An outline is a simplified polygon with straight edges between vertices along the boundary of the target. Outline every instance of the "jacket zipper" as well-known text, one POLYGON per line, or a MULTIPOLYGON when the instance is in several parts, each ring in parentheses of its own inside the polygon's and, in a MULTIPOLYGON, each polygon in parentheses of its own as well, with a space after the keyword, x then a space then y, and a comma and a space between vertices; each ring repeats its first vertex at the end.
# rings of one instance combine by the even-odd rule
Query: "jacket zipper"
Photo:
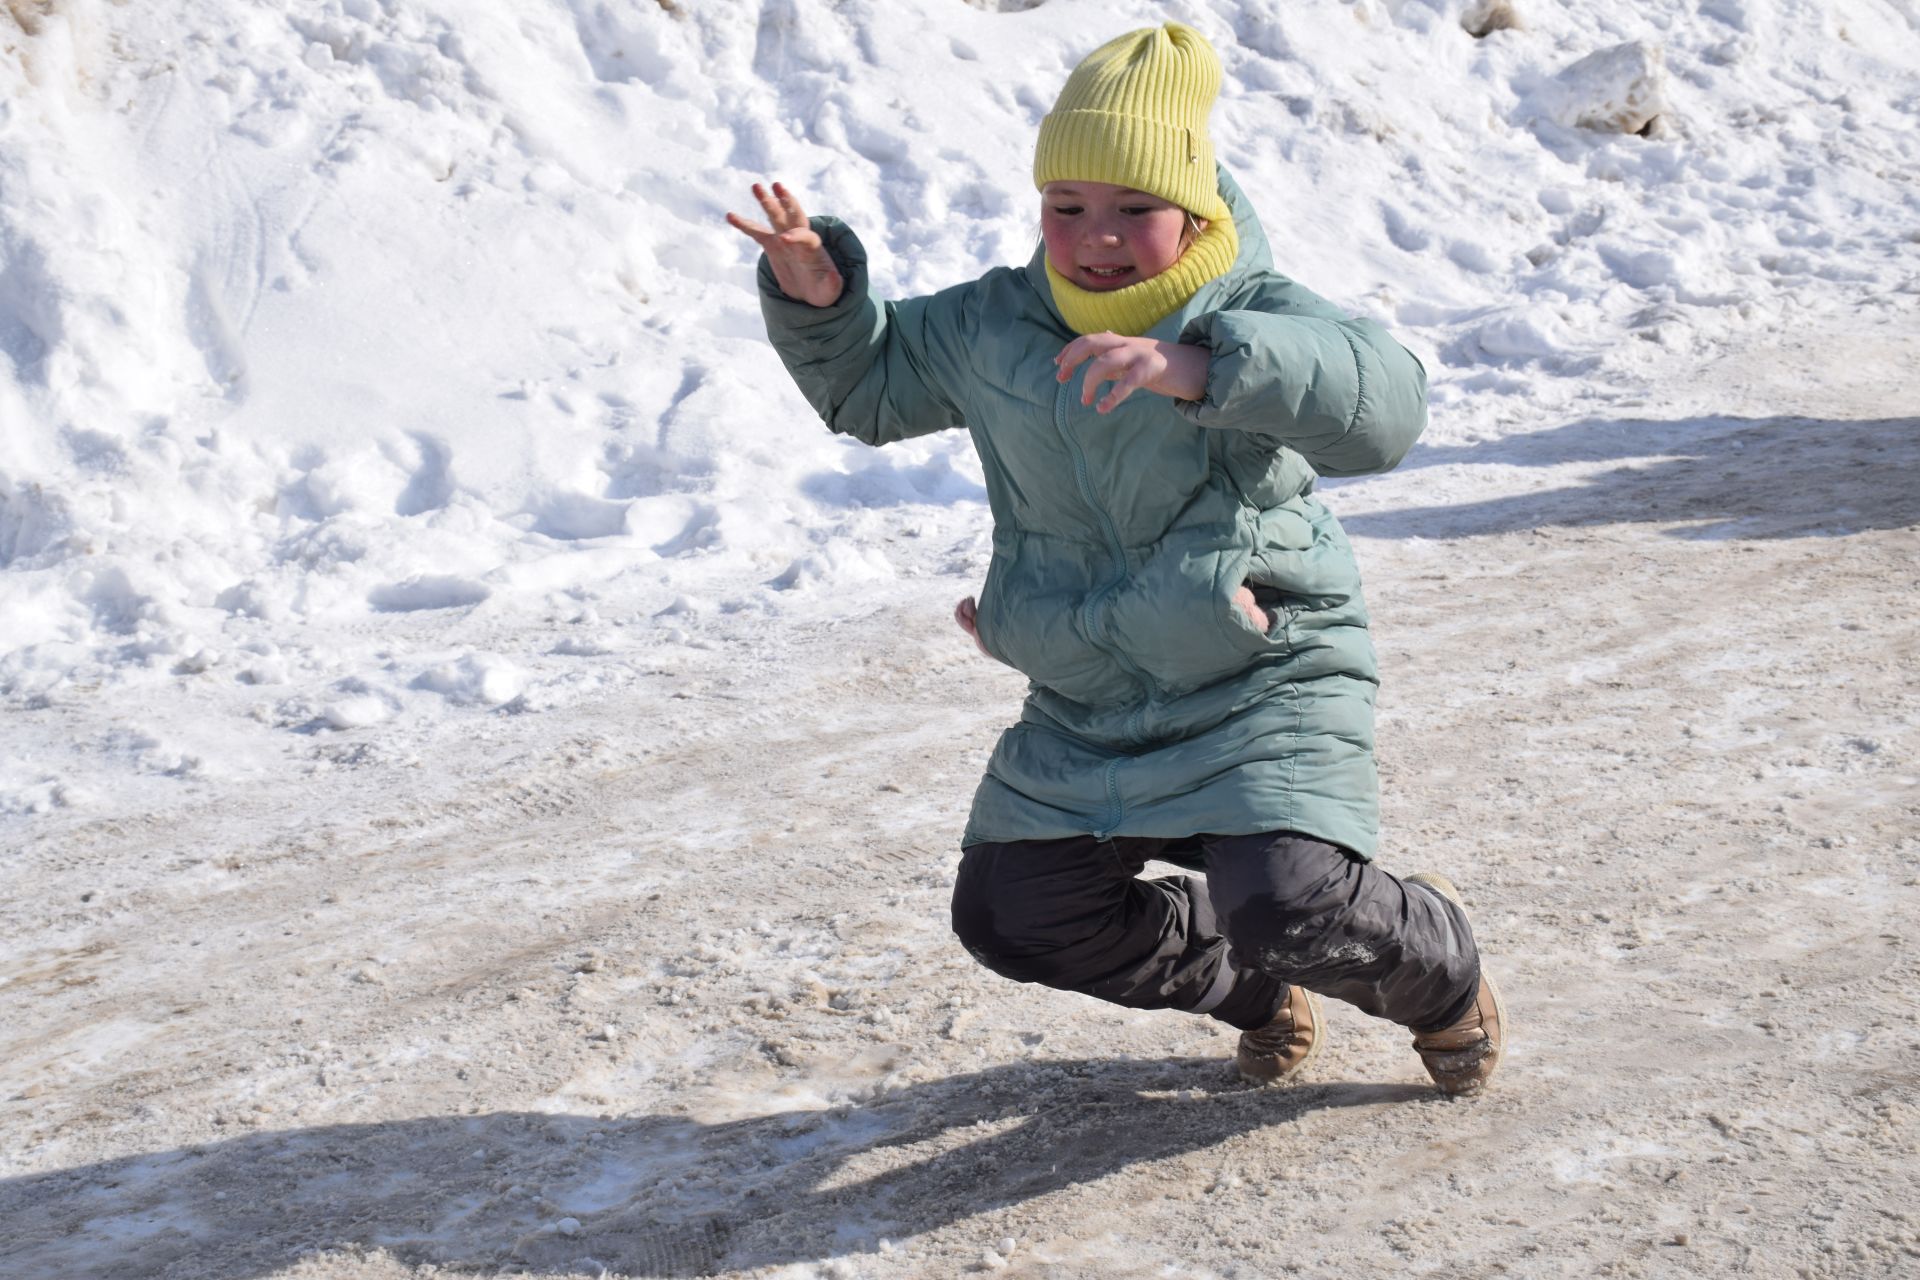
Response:
MULTIPOLYGON (((1124 654, 1096 639, 1097 612, 1106 599, 1128 579, 1125 546, 1109 513, 1097 499, 1090 481, 1085 452, 1068 425, 1068 399, 1073 384, 1067 383, 1057 388, 1054 418, 1057 431, 1072 453, 1077 484, 1084 502, 1097 514, 1115 560, 1115 576, 1090 595, 1083 606, 1083 626, 1090 642, 1097 644, 1120 664, 1141 685, 1145 696, 1129 715, 1123 734, 1132 745, 1142 744, 1141 720, 1157 688, 1153 680, 1124 654)), ((1117 770, 1127 757, 1114 757, 1105 768, 1105 787, 1109 803, 1103 828, 1092 833, 1096 839, 1105 840, 1122 821, 1124 810, 1117 784, 1117 770)))

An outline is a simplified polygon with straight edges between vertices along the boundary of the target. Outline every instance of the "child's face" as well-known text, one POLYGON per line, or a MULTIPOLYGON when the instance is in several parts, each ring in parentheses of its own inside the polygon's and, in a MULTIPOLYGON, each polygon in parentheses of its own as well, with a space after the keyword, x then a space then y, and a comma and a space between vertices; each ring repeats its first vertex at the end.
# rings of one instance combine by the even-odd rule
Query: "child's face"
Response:
POLYGON ((1056 271, 1073 283, 1088 291, 1111 291, 1149 279, 1173 265, 1184 251, 1187 214, 1182 208, 1156 196, 1107 183, 1077 181, 1049 182, 1042 192, 1042 231, 1048 259, 1056 271))

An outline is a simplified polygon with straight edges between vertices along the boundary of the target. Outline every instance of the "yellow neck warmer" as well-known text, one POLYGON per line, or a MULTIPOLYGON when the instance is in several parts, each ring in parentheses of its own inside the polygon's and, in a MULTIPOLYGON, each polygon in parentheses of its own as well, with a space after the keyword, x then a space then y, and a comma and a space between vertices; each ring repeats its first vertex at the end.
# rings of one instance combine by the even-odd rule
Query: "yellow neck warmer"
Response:
POLYGON ((1069 328, 1080 335, 1109 331, 1122 336, 1140 336, 1185 304, 1202 286, 1226 273, 1237 259, 1239 244, 1231 216, 1213 219, 1173 265, 1149 279, 1113 291, 1090 291, 1077 286, 1056 271, 1049 259, 1046 269, 1056 306, 1069 328))

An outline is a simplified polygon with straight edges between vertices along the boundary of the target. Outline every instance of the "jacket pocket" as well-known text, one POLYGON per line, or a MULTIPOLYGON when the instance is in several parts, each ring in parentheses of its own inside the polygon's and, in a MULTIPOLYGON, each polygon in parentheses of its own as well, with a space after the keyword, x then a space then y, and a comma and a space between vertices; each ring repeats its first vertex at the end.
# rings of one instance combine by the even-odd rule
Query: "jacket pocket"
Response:
POLYGON ((1255 653, 1284 642, 1293 607, 1282 592, 1249 577, 1252 558, 1251 554, 1231 553, 1221 555, 1211 596, 1214 614, 1230 645, 1244 650, 1250 643, 1255 653), (1256 606, 1267 615, 1265 623, 1257 623, 1237 599, 1243 586, 1253 598, 1256 606))
POLYGON ((1185 530, 1159 544, 1113 597, 1104 616, 1103 636, 1152 678, 1164 694, 1177 696, 1238 672, 1261 655, 1284 647, 1288 615, 1282 609, 1271 626, 1260 628, 1233 599, 1245 582, 1252 555, 1226 527, 1209 530, 1185 530))
POLYGON ((1051 546, 1030 547, 1026 534, 995 531, 995 551, 977 606, 976 623, 982 644, 993 657, 1023 673, 1032 682, 1082 704, 1102 705, 1123 702, 1138 694, 1138 686, 1111 654, 1089 640, 1082 626, 1089 571, 1051 546))

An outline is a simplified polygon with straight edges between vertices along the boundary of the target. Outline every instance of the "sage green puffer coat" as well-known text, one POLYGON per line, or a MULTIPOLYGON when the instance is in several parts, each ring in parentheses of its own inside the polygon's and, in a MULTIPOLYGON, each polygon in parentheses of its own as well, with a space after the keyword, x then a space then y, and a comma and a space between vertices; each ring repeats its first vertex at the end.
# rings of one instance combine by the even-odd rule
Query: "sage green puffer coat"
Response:
POLYGON ((1236 264, 1148 335, 1206 346, 1212 354, 1205 399, 1186 403, 1139 391, 1107 416, 1080 405, 1080 377, 1059 385, 1052 358, 1074 337, 1053 307, 1041 252, 1024 269, 998 268, 974 282, 896 304, 871 298, 863 247, 837 219, 813 220, 848 283, 836 305, 817 309, 783 296, 763 258, 759 286, 771 340, 801 389, 831 428, 875 446, 947 428, 968 427, 981 460, 994 524, 993 556, 977 609, 981 643, 1031 680, 1021 719, 1001 736, 974 799, 963 844, 1079 835, 1172 837, 1296 830, 1371 856, 1377 841, 1377 781, 1372 752, 1376 669, 1355 560, 1338 522, 1312 493, 1315 475, 1353 475, 1394 467, 1425 425, 1425 373, 1379 325, 1352 318, 1273 270, 1266 238, 1241 191, 1222 170, 1219 187, 1234 213, 1241 247, 1236 264), (1264 634, 1230 600, 1243 581, 1258 587, 1278 621, 1264 634))

